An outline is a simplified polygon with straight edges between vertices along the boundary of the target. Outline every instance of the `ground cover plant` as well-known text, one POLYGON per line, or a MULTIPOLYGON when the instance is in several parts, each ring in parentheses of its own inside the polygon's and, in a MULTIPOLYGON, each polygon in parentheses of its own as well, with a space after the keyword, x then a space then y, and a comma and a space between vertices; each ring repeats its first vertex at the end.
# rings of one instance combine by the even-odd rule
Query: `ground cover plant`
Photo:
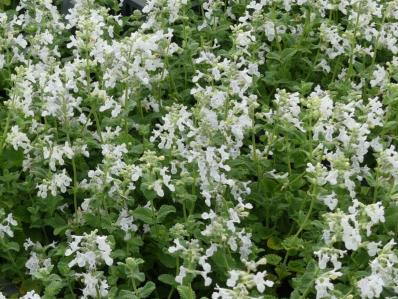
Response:
POLYGON ((66 16, 60 13, 61 2, 48 0, 2 1, 0 8, 0 298, 202 298, 223 299, 246 298, 398 298, 398 252, 396 241, 398 230, 398 43, 398 1, 364 0, 217 0, 201 1, 179 0, 149 0, 144 8, 126 16, 119 14, 124 1, 100 0, 78 0, 66 16))

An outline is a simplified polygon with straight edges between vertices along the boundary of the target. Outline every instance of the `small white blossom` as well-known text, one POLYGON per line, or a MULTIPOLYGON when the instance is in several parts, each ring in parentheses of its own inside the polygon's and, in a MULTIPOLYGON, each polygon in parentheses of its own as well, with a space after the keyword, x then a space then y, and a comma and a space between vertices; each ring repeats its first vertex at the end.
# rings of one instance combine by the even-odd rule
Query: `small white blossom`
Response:
POLYGON ((41 299, 40 295, 38 294, 33 290, 28 292, 23 296, 19 298, 21 299, 41 299))
POLYGON ((329 209, 333 211, 336 207, 338 203, 338 201, 334 192, 331 193, 331 194, 324 196, 320 197, 320 199, 329 209))
POLYGON ((384 282, 382 278, 377 274, 373 274, 367 277, 360 279, 357 284, 360 291, 360 295, 362 299, 367 299, 380 298, 380 296, 383 290, 384 282))
MULTIPOLYGON (((17 222, 13 217, 12 213, 9 213, 4 219, 0 220, 0 238, 4 238, 5 235, 12 237, 14 236, 14 233, 12 229, 13 226, 17 226, 17 222)), ((4 210, 0 209, 0 217, 1 217, 5 216, 4 210)))
POLYGON ((371 87, 373 87, 378 86, 383 87, 386 85, 387 79, 387 75, 388 75, 383 66, 377 65, 376 68, 377 68, 373 73, 373 78, 370 82, 371 87))
POLYGON ((6 142, 12 145, 15 150, 17 150, 21 148, 25 150, 29 150, 31 145, 30 146, 31 143, 29 139, 26 134, 20 131, 19 127, 16 125, 11 128, 11 132, 8 133, 6 138, 6 142))

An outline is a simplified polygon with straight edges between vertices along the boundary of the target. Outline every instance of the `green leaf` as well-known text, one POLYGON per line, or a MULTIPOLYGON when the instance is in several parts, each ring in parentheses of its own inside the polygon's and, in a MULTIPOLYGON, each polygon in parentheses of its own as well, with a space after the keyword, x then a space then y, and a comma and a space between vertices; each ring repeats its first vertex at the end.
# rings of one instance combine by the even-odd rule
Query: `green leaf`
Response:
POLYGON ((308 264, 307 266, 304 274, 295 278, 293 278, 293 284, 294 290, 290 297, 291 299, 308 298, 308 295, 312 288, 314 283, 317 276, 318 270, 317 263, 313 260, 311 260, 308 264))
POLYGON ((164 283, 165 284, 173 286, 176 286, 177 284, 176 280, 175 282, 175 277, 173 275, 167 274, 162 274, 158 276, 158 280, 164 283))
POLYGON ((163 221, 166 217, 167 215, 171 213, 175 213, 176 212, 176 208, 174 206, 168 205, 162 205, 158 211, 157 212, 157 220, 159 223, 163 221))
POLYGON ((275 272, 279 275, 278 276, 281 281, 286 277, 287 277, 292 273, 288 271, 287 267, 283 265, 280 265, 275 268, 275 272))
POLYGON ((46 221, 46 223, 54 228, 54 235, 57 235, 64 231, 68 228, 68 226, 64 219, 58 214, 55 214, 54 217, 51 218, 46 221))
POLYGON ((24 155, 22 151, 16 151, 12 149, 4 149, 1 155, 0 156, 0 169, 10 169, 13 167, 20 167, 24 158, 24 155))
POLYGON ((283 248, 283 246, 281 246, 281 241, 280 239, 275 237, 272 237, 267 240, 267 245, 270 249, 277 250, 282 250, 283 248))
POLYGON ((55 297, 58 295, 65 285, 65 284, 58 275, 51 275, 50 277, 51 279, 48 285, 46 286, 45 291, 45 295, 51 297, 55 297))
POLYGON ((283 240, 282 245, 285 249, 286 250, 299 250, 304 248, 304 241, 296 236, 290 236, 283 240))
POLYGON ((142 207, 138 207, 133 213, 134 217, 148 224, 153 224, 154 222, 154 216, 151 209, 150 208, 142 207))
POLYGON ((294 272, 303 273, 305 270, 305 263, 304 261, 300 259, 301 260, 295 260, 289 261, 288 266, 288 270, 294 272))
POLYGON ((177 287, 177 289, 181 299, 195 299, 196 297, 195 293, 194 292, 191 287, 181 285, 177 287))
POLYGON ((265 255, 267 262, 267 264, 274 265, 275 265, 279 264, 282 259, 281 257, 275 254, 269 254, 265 255))
POLYGON ((397 222, 398 216, 398 207, 388 207, 385 211, 385 226, 390 230, 397 231, 398 229, 398 220, 397 222))
POLYGON ((143 264, 144 262, 144 260, 140 258, 134 258, 128 257, 126 260, 125 266, 126 276, 130 279, 136 280, 140 282, 143 282, 145 279, 145 274, 142 272, 140 272, 139 265, 143 264))
POLYGON ((217 266, 218 267, 224 270, 228 269, 228 268, 233 266, 234 262, 230 255, 229 256, 225 250, 218 250, 212 257, 212 259, 217 266))
POLYGON ((275 60, 279 62, 280 63, 282 63, 281 55, 279 53, 275 52, 269 52, 266 56, 267 58, 271 60, 275 60))
POLYGON ((149 281, 142 287, 138 289, 138 293, 140 298, 147 298, 155 289, 155 284, 151 281, 149 281))
POLYGON ((3 246, 2 250, 5 252, 8 251, 12 251, 19 252, 20 248, 18 243, 10 241, 11 242, 3 242, 3 246))
POLYGON ((140 298, 136 296, 134 292, 126 290, 121 290, 119 293, 118 297, 116 298, 125 299, 138 299, 140 298))
POLYGON ((156 192, 150 187, 153 182, 154 181, 146 181, 141 183, 140 189, 145 197, 148 201, 154 200, 157 196, 156 192))
POLYGON ((175 268, 176 262, 176 258, 170 255, 171 254, 166 254, 161 251, 159 251, 155 253, 155 254, 157 258, 160 262, 163 265, 168 268, 173 269, 175 268))
POLYGON ((286 62, 293 58, 296 53, 297 53, 297 49, 293 48, 287 48, 283 50, 280 55, 281 59, 281 61, 285 63, 286 62))
POLYGON ((67 260, 63 260, 57 263, 57 268, 62 276, 68 276, 69 274, 72 270, 68 265, 68 261, 67 260))

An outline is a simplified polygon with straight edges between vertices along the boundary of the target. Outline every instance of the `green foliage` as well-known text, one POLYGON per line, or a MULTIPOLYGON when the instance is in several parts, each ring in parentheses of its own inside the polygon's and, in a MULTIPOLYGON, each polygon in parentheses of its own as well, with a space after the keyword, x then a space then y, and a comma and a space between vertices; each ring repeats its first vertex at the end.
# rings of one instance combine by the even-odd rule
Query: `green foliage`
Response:
POLYGON ((129 16, 121 16, 121 0, 78 0, 77 11, 66 18, 58 13, 62 1, 26 0, 22 1, 0 0, 0 279, 17 287, 6 297, 19 298, 32 291, 44 298, 221 298, 293 298, 393 298, 396 292, 398 257, 393 243, 398 233, 398 117, 398 66, 396 40, 397 1, 187 1, 154 0, 142 11, 136 10, 129 16))

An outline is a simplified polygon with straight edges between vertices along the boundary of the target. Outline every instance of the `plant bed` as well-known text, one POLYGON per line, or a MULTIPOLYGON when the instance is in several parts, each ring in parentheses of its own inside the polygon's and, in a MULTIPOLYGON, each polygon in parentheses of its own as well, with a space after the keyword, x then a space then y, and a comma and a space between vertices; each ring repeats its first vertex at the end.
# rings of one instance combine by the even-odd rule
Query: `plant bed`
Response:
POLYGON ((46 0, 0 1, 0 299, 101 298, 210 299, 398 298, 398 262, 396 240, 398 225, 398 157, 397 146, 398 84, 397 1, 316 1, 297 0, 221 1, 151 0, 140 6, 130 1, 96 0, 79 0, 74 3, 46 0))

